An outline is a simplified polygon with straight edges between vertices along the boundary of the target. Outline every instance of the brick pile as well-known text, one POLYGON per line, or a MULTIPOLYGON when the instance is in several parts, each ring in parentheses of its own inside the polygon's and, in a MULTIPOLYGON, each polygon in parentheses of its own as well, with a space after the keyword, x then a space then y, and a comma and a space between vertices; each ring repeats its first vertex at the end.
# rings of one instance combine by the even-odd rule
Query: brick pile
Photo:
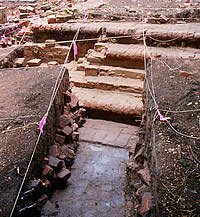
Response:
POLYGON ((85 110, 81 108, 79 108, 78 99, 72 94, 70 88, 65 94, 65 102, 64 113, 59 117, 58 121, 58 125, 54 141, 49 147, 48 155, 43 159, 41 166, 41 174, 39 179, 34 179, 30 180, 28 186, 26 186, 26 189, 21 196, 21 198, 18 209, 18 214, 22 214, 27 215, 35 211, 39 207, 44 204, 49 202, 48 199, 51 195, 55 189, 63 188, 67 186, 67 181, 71 175, 71 167, 75 158, 77 149, 77 143, 79 136, 78 128, 81 127, 85 120, 84 118, 85 110))
POLYGON ((138 142, 135 144, 133 144, 131 149, 129 153, 129 161, 127 169, 128 174, 129 178, 130 184, 133 190, 134 200, 134 205, 135 209, 131 212, 134 212, 134 217, 135 215, 144 216, 155 216, 155 198, 153 198, 152 181, 152 177, 150 169, 148 164, 146 147, 144 142, 143 141, 143 134, 142 129, 140 133, 140 138, 138 142))

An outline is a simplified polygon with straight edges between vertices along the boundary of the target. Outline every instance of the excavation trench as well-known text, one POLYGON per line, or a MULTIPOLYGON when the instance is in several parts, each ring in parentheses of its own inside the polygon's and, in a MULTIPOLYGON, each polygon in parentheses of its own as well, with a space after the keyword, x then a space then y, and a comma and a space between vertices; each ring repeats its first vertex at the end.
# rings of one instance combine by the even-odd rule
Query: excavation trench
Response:
MULTIPOLYGON (((35 156, 19 199, 15 211, 15 216, 26 216, 30 214, 33 216, 99 216, 128 216, 131 209, 132 199, 131 193, 128 190, 128 181, 126 173, 126 169, 129 157, 129 151, 131 147, 135 146, 138 140, 139 125, 141 120, 143 84, 144 79, 143 62, 139 56, 139 69, 124 68, 123 61, 121 67, 117 65, 112 56, 101 63, 98 57, 92 55, 98 52, 101 56, 108 48, 95 41, 90 42, 85 42, 77 43, 80 56, 75 57, 79 61, 73 61, 74 54, 71 50, 69 57, 69 63, 66 64, 64 82, 58 94, 60 100, 56 99, 53 106, 55 109, 55 114, 49 114, 47 120, 47 125, 44 129, 47 138, 51 137, 52 140, 46 139, 45 151, 37 148, 36 155, 40 155, 40 161, 36 161, 35 156), (96 99, 100 101, 85 101, 88 92, 88 100, 93 99, 96 94, 96 99), (98 78, 103 79, 109 78, 109 82, 103 81, 98 81, 98 78), (53 128, 52 134, 48 131, 50 124, 53 128), (136 87, 129 85, 132 80, 136 87), (79 130, 79 135, 77 131, 78 126, 82 126, 79 130), (135 100, 132 104, 131 100, 132 96, 135 100), (100 67, 105 67, 101 72, 100 67), (84 99, 80 94, 85 94, 84 99), (51 123, 51 119, 56 119, 51 123), (67 169, 69 174, 65 174, 67 169), (64 102, 64 106, 60 101, 64 102), (123 68, 125 72, 123 75, 123 68), (125 94, 125 101, 123 98, 125 94)), ((16 60, 18 50, 7 59, 9 63, 7 66, 16 66, 20 68, 28 64, 31 70, 33 66, 37 66, 37 61, 30 61, 40 59, 40 66, 36 68, 41 72, 51 67, 53 71, 61 66, 53 66, 64 62, 64 57, 69 50, 68 43, 56 45, 52 39, 42 43, 26 43, 20 54, 21 56, 24 52, 24 57, 20 56, 16 60), (24 63, 20 65, 18 61, 24 58, 24 63)), ((99 35, 92 35, 90 38, 99 37, 99 35)), ((73 39, 69 36, 68 40, 73 39)))
MULTIPOLYGON (((49 115, 47 121, 52 127, 52 132, 48 133, 49 125, 45 129, 47 140, 50 136, 45 155, 43 150, 40 156, 42 157, 40 167, 34 159, 23 193, 28 191, 28 199, 19 203, 16 210, 22 210, 20 216, 31 214, 37 216, 127 216, 148 215, 159 216, 159 213, 168 213, 157 198, 161 198, 168 206, 169 202, 164 197, 167 193, 163 191, 159 182, 162 178, 161 165, 166 159, 162 153, 166 151, 159 145, 163 140, 169 142, 168 135, 170 131, 159 134, 161 128, 165 129, 166 123, 154 127, 151 122, 155 117, 155 102, 151 100, 152 87, 145 83, 145 75, 149 81, 155 80, 155 90, 157 94, 159 103, 164 109, 166 105, 174 109, 174 96, 181 100, 180 107, 185 105, 184 99, 191 100, 200 92, 197 86, 199 75, 194 67, 198 68, 200 54, 198 49, 193 48, 163 48, 154 43, 154 47, 148 47, 148 53, 145 57, 147 62, 147 76, 145 71, 144 54, 144 47, 141 43, 141 35, 137 39, 130 37, 114 41, 106 36, 125 36, 135 31, 135 26, 129 31, 124 28, 115 34, 112 25, 105 30, 100 24, 95 26, 84 26, 76 43, 78 52, 75 56, 75 44, 69 56, 69 62, 65 64, 64 91, 60 89, 60 100, 54 102, 55 113, 49 115), (168 90, 169 76, 173 81, 171 94, 164 94, 163 91, 168 90), (29 198, 29 191, 32 187, 40 194, 29 198), (179 84, 185 95, 183 99, 177 88, 179 84), (156 72, 152 79, 152 66, 156 72), (161 80, 165 90, 161 91, 161 80), (86 40, 94 37, 98 40, 86 40), (171 63, 171 69, 167 63, 171 63), (166 72, 166 78, 162 74, 166 72), (177 63, 180 67, 176 69, 177 63), (192 70, 192 74, 187 71, 192 70), (36 179, 33 183, 34 175, 36 179)), ((72 40, 77 29, 75 24, 74 30, 62 28, 61 32, 47 26, 40 32, 36 25, 34 36, 35 43, 26 43, 23 48, 24 56, 14 60, 11 57, 9 66, 23 67, 28 64, 28 70, 32 70, 33 66, 41 72, 51 69, 56 71, 64 61, 69 49, 70 42, 63 42, 72 40), (56 44, 55 38, 64 43, 56 44)), ((174 34, 164 35, 159 33, 156 37, 170 37, 174 34)), ((185 43, 185 38, 181 36, 177 45, 181 44, 182 39, 185 43)), ((195 197, 193 206, 196 206, 199 197, 195 197)), ((171 139, 171 146, 175 145, 179 138, 175 141, 171 139)), ((176 151, 176 147, 171 147, 173 149, 172 154, 176 151)), ((197 35, 191 34, 198 41, 197 35)), ((16 57, 17 51, 12 56, 16 57)), ((194 176, 192 180, 198 178, 194 176)), ((170 203, 170 208, 174 211, 170 203)), ((180 163, 178 158, 177 165, 180 163)))

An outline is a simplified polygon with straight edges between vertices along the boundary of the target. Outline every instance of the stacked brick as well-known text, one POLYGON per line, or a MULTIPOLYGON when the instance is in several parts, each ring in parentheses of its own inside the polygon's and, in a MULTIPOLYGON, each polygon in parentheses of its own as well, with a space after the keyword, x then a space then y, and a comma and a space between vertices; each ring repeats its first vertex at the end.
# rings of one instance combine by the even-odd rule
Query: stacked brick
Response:
POLYGON ((148 165, 147 154, 147 147, 145 147, 145 143, 141 141, 143 141, 143 133, 141 130, 140 135, 140 139, 137 144, 133 144, 131 149, 129 153, 129 161, 127 170, 131 185, 133 190, 134 202, 133 206, 136 209, 132 210, 134 216, 156 216, 155 202, 155 198, 153 198, 152 179, 152 177, 150 169, 148 165))
POLYGON ((28 64, 30 66, 38 66, 42 64, 40 63, 46 63, 50 62, 55 61, 60 64, 63 64, 68 53, 69 49, 69 47, 67 46, 56 45, 55 40, 47 40, 46 43, 26 43, 24 46, 24 65, 28 64))
POLYGON ((64 113, 59 117, 58 121, 58 125, 55 137, 54 142, 51 146, 50 144, 48 154, 43 160, 41 167, 41 175, 39 179, 30 180, 26 190, 21 196, 21 202, 18 209, 18 214, 28 215, 33 213, 43 204, 47 202, 48 203, 48 199, 51 194, 55 189, 59 189, 67 186, 67 180, 71 177, 70 167, 72 166, 74 159, 76 155, 77 147, 77 142, 79 138, 78 128, 82 126, 85 121, 84 116, 85 110, 79 107, 78 103, 78 99, 72 94, 70 88, 65 94, 65 102, 64 113))

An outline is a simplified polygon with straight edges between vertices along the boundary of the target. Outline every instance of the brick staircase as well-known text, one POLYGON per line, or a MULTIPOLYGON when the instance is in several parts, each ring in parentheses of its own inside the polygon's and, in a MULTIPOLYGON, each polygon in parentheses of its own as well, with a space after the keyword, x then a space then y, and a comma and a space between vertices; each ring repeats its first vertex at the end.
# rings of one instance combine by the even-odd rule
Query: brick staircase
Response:
POLYGON ((80 106, 85 108, 92 113, 96 112, 96 113, 100 112, 101 116, 105 113, 109 114, 110 117, 114 115, 121 119, 120 116, 124 116, 128 119, 140 119, 143 107, 142 99, 145 73, 144 68, 144 60, 142 52, 138 55, 134 55, 124 54, 123 49, 121 52, 121 56, 119 56, 118 49, 111 43, 95 43, 94 49, 90 49, 85 57, 78 60, 77 63, 73 62, 69 68, 70 77, 73 84, 72 92, 78 97, 80 106))
MULTIPOLYGON (((141 117, 143 108, 143 104, 142 100, 145 76, 144 63, 144 46, 136 44, 99 43, 101 42, 95 44, 94 49, 89 49, 85 57, 79 59, 79 60, 68 65, 70 77, 73 85, 72 92, 78 97, 80 105, 90 111, 90 115, 99 113, 102 118, 104 112, 108 114, 103 117, 110 119, 113 115, 119 119, 123 117, 131 123, 135 119, 139 120, 141 117)), ((196 49, 178 48, 166 48, 148 47, 148 55, 146 55, 147 61, 152 55, 156 58, 160 57, 179 58, 187 58, 196 54, 199 58, 199 53, 196 49)))

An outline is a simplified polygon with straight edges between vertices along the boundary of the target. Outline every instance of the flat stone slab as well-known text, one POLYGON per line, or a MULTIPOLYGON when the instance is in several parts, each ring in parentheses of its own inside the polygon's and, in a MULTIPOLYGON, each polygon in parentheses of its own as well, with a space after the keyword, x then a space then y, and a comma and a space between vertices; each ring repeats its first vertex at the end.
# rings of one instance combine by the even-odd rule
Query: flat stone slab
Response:
MULTIPOLYGON (((78 150, 77 157, 73 166, 72 167, 72 175, 68 181, 69 185, 65 191, 57 191, 54 195, 51 202, 58 204, 57 217, 70 217, 74 216, 89 217, 100 216, 102 217, 115 216, 119 217, 128 216, 128 210, 126 206, 125 195, 124 191, 126 184, 126 174, 125 170, 128 159, 128 151, 123 149, 114 148, 100 145, 90 144, 81 142, 78 150)), ((43 210, 44 217, 47 210, 43 210)))
POLYGON ((70 71, 70 74, 71 80, 75 85, 76 87, 93 88, 104 90, 119 90, 125 92, 136 93, 141 94, 141 98, 142 96, 144 83, 145 82, 139 79, 135 79, 119 77, 103 76, 85 76, 85 72, 83 71, 70 71))
POLYGON ((139 127, 114 122, 94 119, 88 119, 84 125, 80 130, 79 148, 78 149, 77 156, 71 170, 71 176, 68 181, 68 187, 64 190, 57 190, 54 194, 51 200, 51 210, 49 206, 43 207, 42 216, 47 217, 52 211, 55 217, 80 217, 122 217, 129 216, 129 212, 130 208, 128 204, 131 199, 125 193, 127 181, 126 178, 126 168, 129 157, 129 151, 125 148, 128 141, 133 137, 136 139, 139 127), (58 205, 56 211, 54 204, 58 205))
POLYGON ((100 144, 107 145, 115 147, 127 148, 128 149, 132 144, 133 146, 133 141, 137 142, 138 138, 138 134, 139 128, 135 126, 124 124, 109 121, 92 119, 87 119, 87 121, 84 125, 84 127, 80 128, 79 131, 80 134, 79 141, 88 142, 96 144, 100 144))

